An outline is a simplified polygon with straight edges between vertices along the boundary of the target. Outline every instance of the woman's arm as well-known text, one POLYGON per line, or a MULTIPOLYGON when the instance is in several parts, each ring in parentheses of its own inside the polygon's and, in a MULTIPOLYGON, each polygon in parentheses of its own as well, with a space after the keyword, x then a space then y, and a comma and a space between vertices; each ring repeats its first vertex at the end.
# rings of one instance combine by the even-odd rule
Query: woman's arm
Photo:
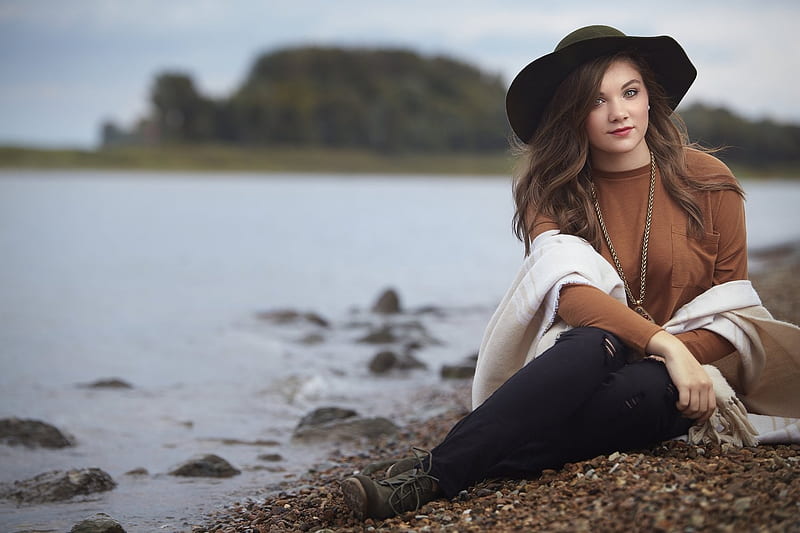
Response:
POLYGON ((646 346, 650 339, 657 331, 662 331, 661 327, 645 319, 627 306, 596 287, 576 284, 563 287, 560 292, 559 305, 557 312, 561 319, 571 326, 576 327, 596 327, 611 332, 621 339, 624 343, 638 352, 642 356, 646 355, 646 346))
POLYGON ((663 358, 671 378, 678 390, 679 398, 676 406, 686 417, 703 421, 709 418, 715 408, 715 397, 711 381, 693 354, 679 338, 666 332, 659 326, 646 320, 622 303, 594 287, 586 285, 568 285, 561 290, 558 315, 567 323, 575 327, 582 326, 592 326, 602 328, 620 337, 628 345, 644 355, 656 355, 663 358))

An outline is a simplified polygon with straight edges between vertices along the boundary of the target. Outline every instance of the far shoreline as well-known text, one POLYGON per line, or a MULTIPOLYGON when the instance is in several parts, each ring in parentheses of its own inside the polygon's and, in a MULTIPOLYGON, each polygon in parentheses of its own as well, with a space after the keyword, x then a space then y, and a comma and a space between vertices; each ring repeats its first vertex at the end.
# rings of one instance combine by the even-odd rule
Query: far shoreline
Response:
MULTIPOLYGON (((95 170, 210 173, 219 172, 245 173, 328 174, 346 174, 351 175, 376 174, 388 176, 419 175, 509 177, 513 175, 515 159, 510 150, 480 153, 472 152, 407 152, 385 153, 356 149, 336 149, 320 147, 246 147, 216 144, 200 145, 129 146, 94 149, 52 149, 17 146, 0 146, 0 170, 95 170)), ((734 173, 739 179, 800 179, 800 167, 753 168, 731 165, 734 173)))

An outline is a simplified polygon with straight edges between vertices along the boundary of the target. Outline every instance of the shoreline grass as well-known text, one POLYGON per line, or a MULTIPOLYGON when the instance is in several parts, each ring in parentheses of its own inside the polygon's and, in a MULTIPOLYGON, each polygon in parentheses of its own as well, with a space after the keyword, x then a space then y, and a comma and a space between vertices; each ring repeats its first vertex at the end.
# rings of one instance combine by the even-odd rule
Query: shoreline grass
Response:
POLYGON ((510 175, 514 162, 509 152, 480 154, 472 153, 413 153, 383 154, 364 150, 290 147, 280 148, 249 148, 219 145, 198 145, 194 146, 151 146, 108 148, 95 150, 61 149, 52 150, 20 147, 0 147, 0 168, 49 169, 104 169, 170 171, 209 171, 315 173, 444 174, 510 175))
MULTIPOLYGON (((485 153, 403 153, 389 154, 353 149, 286 147, 258 148, 211 144, 206 145, 130 146, 92 150, 70 149, 45 149, 11 146, 0 146, 0 169, 72 169, 217 172, 314 173, 478 175, 511 177, 515 161, 510 151, 485 153)), ((761 168, 738 165, 731 165, 734 175, 744 179, 769 178, 800 179, 800 166, 761 168)))

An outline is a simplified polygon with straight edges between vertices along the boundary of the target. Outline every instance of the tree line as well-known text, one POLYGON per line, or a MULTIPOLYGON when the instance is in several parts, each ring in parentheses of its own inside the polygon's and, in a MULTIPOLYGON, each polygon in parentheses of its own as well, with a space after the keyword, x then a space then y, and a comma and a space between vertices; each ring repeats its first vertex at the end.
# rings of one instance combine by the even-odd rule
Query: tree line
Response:
MULTIPOLYGON (((150 93, 151 113, 128 130, 110 122, 102 124, 102 145, 222 143, 249 146, 317 146, 333 148, 357 148, 383 152, 495 152, 507 148, 510 131, 504 113, 505 86, 499 76, 488 74, 464 62, 441 56, 425 57, 409 50, 320 47, 296 47, 265 53, 256 59, 242 84, 228 96, 216 100, 200 93, 190 75, 180 72, 164 72, 155 77, 150 93)), ((749 121, 726 109, 698 104, 679 110, 694 140, 711 147, 726 147, 720 156, 728 162, 755 166, 796 165, 800 162, 800 126, 767 120, 749 121)))
POLYGON ((469 65, 446 57, 425 58, 411 51, 306 47, 281 50, 263 55, 256 60, 242 85, 226 98, 215 100, 200 94, 191 78, 184 73, 168 72, 157 76, 151 90, 152 115, 145 118, 129 133, 108 122, 103 127, 104 144, 141 141, 190 143, 210 141, 254 146, 281 145, 362 148, 386 152, 441 151, 497 151, 507 146, 503 103, 505 89, 499 76, 488 75, 469 65))

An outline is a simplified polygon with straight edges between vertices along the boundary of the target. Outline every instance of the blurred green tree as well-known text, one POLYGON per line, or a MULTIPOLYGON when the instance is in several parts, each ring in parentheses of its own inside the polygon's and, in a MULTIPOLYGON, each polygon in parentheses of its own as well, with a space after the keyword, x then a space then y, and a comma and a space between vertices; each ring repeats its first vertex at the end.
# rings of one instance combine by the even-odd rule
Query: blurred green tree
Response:
POLYGON ((151 92, 151 101, 154 107, 160 138, 165 141, 180 142, 207 140, 214 137, 215 129, 215 104, 198 93, 191 78, 184 73, 166 72, 157 76, 151 92))

